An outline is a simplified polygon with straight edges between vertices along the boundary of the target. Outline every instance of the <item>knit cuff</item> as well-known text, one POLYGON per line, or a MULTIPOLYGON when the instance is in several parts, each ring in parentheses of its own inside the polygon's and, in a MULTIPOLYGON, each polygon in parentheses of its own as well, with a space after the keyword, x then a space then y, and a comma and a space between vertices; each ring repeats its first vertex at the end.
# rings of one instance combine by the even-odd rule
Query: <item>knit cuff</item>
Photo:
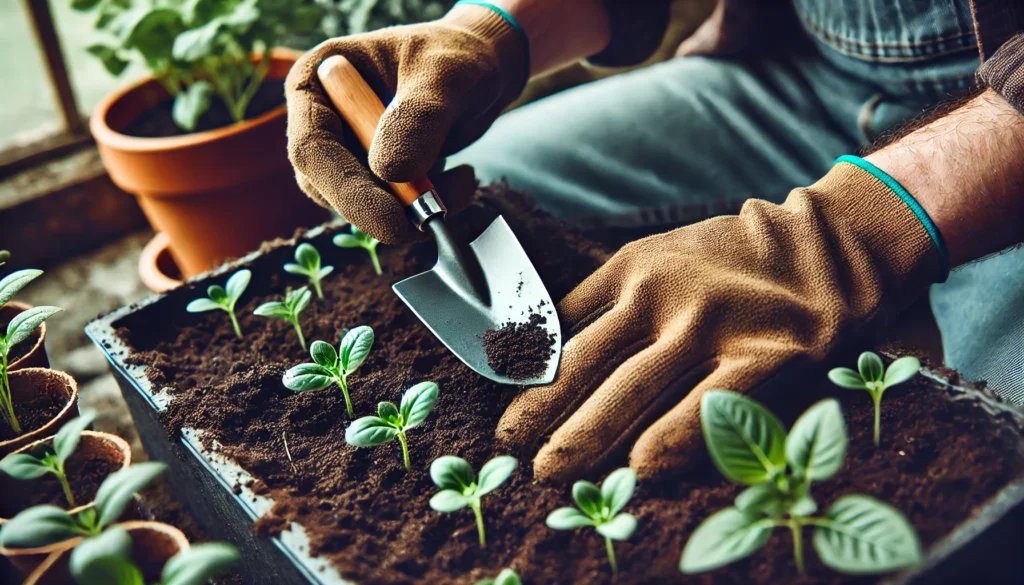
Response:
POLYGON ((522 83, 519 90, 526 86, 531 70, 531 60, 529 48, 529 39, 525 31, 510 13, 492 3, 479 0, 459 0, 453 7, 446 18, 462 25, 478 36, 493 43, 498 50, 499 55, 512 61, 519 61, 522 66, 522 83), (482 17, 475 13, 471 16, 463 14, 459 6, 477 6, 488 9, 490 13, 482 17))

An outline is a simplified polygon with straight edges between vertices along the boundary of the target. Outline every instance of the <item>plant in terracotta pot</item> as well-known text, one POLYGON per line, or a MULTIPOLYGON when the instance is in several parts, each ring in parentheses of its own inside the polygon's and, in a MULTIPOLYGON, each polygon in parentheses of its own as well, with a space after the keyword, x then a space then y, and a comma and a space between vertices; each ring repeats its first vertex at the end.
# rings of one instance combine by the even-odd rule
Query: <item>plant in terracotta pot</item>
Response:
POLYGON ((98 41, 87 49, 113 74, 120 74, 132 60, 144 65, 152 75, 111 95, 97 106, 90 125, 111 178, 124 189, 135 194, 153 227, 168 234, 172 255, 186 278, 257 247, 262 241, 289 234, 297 227, 320 223, 329 215, 299 191, 285 153, 285 113, 282 81, 299 53, 274 49, 285 39, 321 32, 327 12, 324 3, 313 0, 287 2, 280 0, 198 0, 190 2, 153 3, 138 1, 71 0, 77 10, 96 12, 98 41))

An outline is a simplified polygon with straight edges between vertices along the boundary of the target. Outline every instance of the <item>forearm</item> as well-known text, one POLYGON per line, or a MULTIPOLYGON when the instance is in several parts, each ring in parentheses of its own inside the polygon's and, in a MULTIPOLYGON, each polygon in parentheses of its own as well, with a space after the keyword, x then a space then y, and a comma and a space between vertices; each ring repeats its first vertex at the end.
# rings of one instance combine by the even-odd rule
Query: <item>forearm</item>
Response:
POLYGON ((1024 117, 995 92, 986 91, 960 108, 865 158, 889 174, 907 189, 928 213, 942 234, 948 248, 950 264, 956 266, 1024 241, 1024 117))
POLYGON ((529 39, 531 63, 531 75, 536 75, 600 52, 609 43, 610 31, 608 18, 603 0, 492 0, 493 4, 508 12, 524 29, 529 39))

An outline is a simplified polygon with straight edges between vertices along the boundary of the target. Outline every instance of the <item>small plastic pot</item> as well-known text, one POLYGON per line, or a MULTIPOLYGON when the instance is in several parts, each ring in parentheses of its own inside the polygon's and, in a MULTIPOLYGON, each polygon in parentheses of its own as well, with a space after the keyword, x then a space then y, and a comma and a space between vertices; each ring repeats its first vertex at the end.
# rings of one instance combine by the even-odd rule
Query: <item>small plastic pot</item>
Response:
MULTIPOLYGON (((68 462, 69 468, 73 468, 78 464, 89 461, 104 460, 114 463, 119 470, 131 464, 131 446, 123 439, 113 434, 91 431, 84 431, 77 449, 68 462)), ((31 494, 38 480, 18 480, 0 473, 0 492, 7 502, 12 502, 10 508, 19 512, 31 506, 31 494)), ((40 447, 51 445, 54 437, 50 436, 17 449, 15 453, 29 453, 40 447)), ((81 506, 71 509, 70 513, 74 514, 88 507, 89 502, 85 502, 81 506)), ((54 504, 62 508, 66 507, 66 502, 62 501, 54 504)), ((0 515, 0 525, 9 520, 0 515)), ((74 482, 74 478, 69 476, 69 481, 74 482)), ((46 478, 53 478, 51 474, 46 478)), ((13 513, 7 512, 12 517, 13 513)))
POLYGON ((0 441, 0 458, 26 445, 55 434, 61 426, 78 415, 77 403, 78 389, 76 381, 65 372, 43 368, 34 367, 22 369, 8 373, 11 389, 11 395, 16 416, 20 412, 27 412, 23 406, 19 411, 19 405, 25 405, 34 397, 42 393, 53 395, 63 402, 61 410, 44 424, 32 429, 22 427, 23 434, 15 438, 0 441))
MULTIPOLYGON (((135 563, 140 569, 147 584, 158 581, 162 569, 169 559, 181 552, 189 550, 190 545, 186 537, 179 529, 163 523, 144 521, 132 521, 119 524, 131 535, 133 545, 132 556, 135 563)), ((66 542, 68 546, 53 552, 28 575, 24 585, 75 585, 69 571, 69 563, 72 550, 81 542, 81 538, 66 542)))
MULTIPOLYGON (((44 345, 46 333, 46 323, 44 322, 38 326, 39 336, 29 352, 18 359, 9 364, 8 372, 30 367, 49 368, 49 362, 44 345)), ((32 308, 32 305, 14 301, 10 301, 0 309, 0 323, 5 327, 19 313, 32 308)))
POLYGON ((170 247, 170 238, 163 232, 158 232, 146 245, 142 251, 138 265, 138 271, 140 279, 147 288, 156 293, 163 293, 179 286, 183 283, 181 272, 172 254, 170 247))

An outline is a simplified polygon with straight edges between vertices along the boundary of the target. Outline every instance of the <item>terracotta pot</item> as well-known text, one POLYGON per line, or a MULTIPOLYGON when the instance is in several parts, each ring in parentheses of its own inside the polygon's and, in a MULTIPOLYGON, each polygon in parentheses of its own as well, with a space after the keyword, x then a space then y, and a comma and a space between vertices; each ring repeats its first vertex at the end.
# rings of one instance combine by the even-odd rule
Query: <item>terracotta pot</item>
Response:
POLYGON ((147 288, 156 293, 162 293, 177 287, 183 283, 181 272, 170 251, 170 239, 164 232, 159 232, 145 246, 140 256, 138 267, 140 279, 147 288))
POLYGON ((62 425, 78 415, 77 403, 78 389, 77 384, 71 376, 63 372, 44 368, 24 368, 9 373, 10 388, 15 414, 19 415, 19 404, 23 404, 33 397, 42 392, 57 396, 65 404, 60 412, 43 425, 34 429, 23 428, 24 434, 16 438, 0 442, 0 458, 30 443, 55 434, 62 425))
MULTIPOLYGON (((91 431, 84 431, 77 449, 68 462, 70 468, 74 468, 78 462, 101 460, 113 462, 118 470, 131 465, 131 446, 123 439, 113 434, 91 431)), ((31 492, 38 480, 18 480, 0 473, 0 490, 6 503, 10 503, 8 514, 11 516, 31 506, 31 492)), ((16 453, 30 453, 41 447, 52 445, 53 435, 19 448, 16 453)), ((88 503, 73 509, 69 512, 74 514, 88 507, 88 503)), ((66 509, 66 502, 62 501, 55 504, 66 509)), ((0 526, 8 519, 0 516, 0 526)), ((52 479, 52 475, 45 476, 52 479)))
MULTIPOLYGON (((138 138, 120 132, 149 108, 168 99, 167 92, 150 76, 105 98, 97 107, 89 124, 110 177, 120 188, 135 194, 154 229, 167 233, 173 254, 186 278, 216 266, 225 259, 240 256, 255 249, 265 240, 291 235, 296 227, 317 225, 327 219, 329 214, 299 191, 286 152, 286 109, 284 105, 250 120, 209 131, 164 138, 138 138)), ((274 50, 268 79, 283 79, 300 52, 274 50)))
MULTIPOLYGON (((180 530, 172 526, 156 522, 134 521, 119 524, 127 530, 132 539, 133 545, 132 558, 142 572, 146 583, 156 582, 164 565, 171 558, 180 552, 189 550, 190 546, 188 540, 180 530)), ((29 575, 23 585, 75 585, 68 568, 72 550, 82 539, 73 539, 65 548, 53 552, 29 575)))
MULTIPOLYGON (((10 364, 7 371, 13 371, 24 368, 33 367, 45 368, 50 367, 44 344, 46 332, 46 323, 42 322, 38 327, 39 337, 29 352, 10 364)), ((33 307, 30 305, 15 301, 10 301, 0 309, 0 324, 5 332, 7 324, 18 314, 33 307)))

